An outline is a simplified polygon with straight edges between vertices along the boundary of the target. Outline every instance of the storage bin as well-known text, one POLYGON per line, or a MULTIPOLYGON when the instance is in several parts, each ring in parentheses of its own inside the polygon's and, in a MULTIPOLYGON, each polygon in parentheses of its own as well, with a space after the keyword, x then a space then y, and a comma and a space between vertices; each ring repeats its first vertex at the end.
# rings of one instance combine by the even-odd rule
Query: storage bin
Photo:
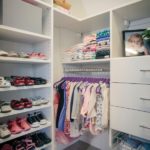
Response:
POLYGON ((29 31, 42 34, 42 9, 38 7, 31 5, 21 0, 0 0, 0 24, 12 27, 29 31))

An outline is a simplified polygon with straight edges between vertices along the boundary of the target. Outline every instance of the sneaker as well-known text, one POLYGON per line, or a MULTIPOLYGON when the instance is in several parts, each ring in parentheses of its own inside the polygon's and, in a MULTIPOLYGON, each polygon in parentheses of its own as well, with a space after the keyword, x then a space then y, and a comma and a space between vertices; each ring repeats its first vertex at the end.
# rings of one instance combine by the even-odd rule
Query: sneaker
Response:
POLYGON ((19 126, 16 121, 17 120, 12 120, 14 121, 8 121, 8 128, 12 135, 13 134, 18 134, 22 132, 24 130, 22 130, 20 126, 19 128, 19 126))
POLYGON ((0 101, 0 105, 1 113, 7 113, 12 111, 10 104, 10 103, 2 101, 0 101))
POLYGON ((51 142, 51 139, 45 134, 47 133, 42 132, 41 133, 37 133, 37 136, 45 143, 43 144, 47 144, 51 142))
POLYGON ((41 125, 43 125, 47 123, 47 121, 44 117, 41 112, 35 112, 34 115, 36 119, 40 124, 41 125))
POLYGON ((17 118, 16 120, 18 125, 25 131, 27 131, 31 129, 31 128, 29 124, 30 123, 28 123, 26 118, 17 118))
POLYGON ((34 115, 28 114, 27 120, 29 124, 30 124, 32 128, 37 128, 41 125, 40 124, 37 120, 34 115))
POLYGON ((5 139, 3 138, 8 138, 11 134, 9 130, 8 129, 6 124, 2 124, 4 125, 0 125, 0 138, 5 139))
POLYGON ((32 135, 31 134, 32 139, 36 146, 37 147, 42 147, 44 144, 43 139, 40 139, 36 133, 32 135))

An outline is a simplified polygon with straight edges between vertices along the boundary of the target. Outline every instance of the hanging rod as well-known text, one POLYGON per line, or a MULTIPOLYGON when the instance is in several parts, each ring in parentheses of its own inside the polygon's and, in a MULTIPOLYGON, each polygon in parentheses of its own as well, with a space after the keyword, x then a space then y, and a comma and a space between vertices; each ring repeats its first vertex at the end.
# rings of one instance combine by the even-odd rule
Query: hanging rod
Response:
POLYGON ((66 68, 68 69, 64 69, 64 72, 108 72, 110 71, 105 69, 99 68, 88 68, 82 69, 84 68, 80 69, 70 69, 66 68))

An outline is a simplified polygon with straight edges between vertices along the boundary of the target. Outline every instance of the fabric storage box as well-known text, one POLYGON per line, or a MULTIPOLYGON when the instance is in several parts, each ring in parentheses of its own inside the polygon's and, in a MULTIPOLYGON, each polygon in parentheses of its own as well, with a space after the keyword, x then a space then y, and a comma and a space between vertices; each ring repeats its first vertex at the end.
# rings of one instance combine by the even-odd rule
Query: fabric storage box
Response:
POLYGON ((12 27, 29 31, 37 33, 42 33, 42 9, 40 8, 27 3, 21 0, 0 0, 0 24, 12 27))

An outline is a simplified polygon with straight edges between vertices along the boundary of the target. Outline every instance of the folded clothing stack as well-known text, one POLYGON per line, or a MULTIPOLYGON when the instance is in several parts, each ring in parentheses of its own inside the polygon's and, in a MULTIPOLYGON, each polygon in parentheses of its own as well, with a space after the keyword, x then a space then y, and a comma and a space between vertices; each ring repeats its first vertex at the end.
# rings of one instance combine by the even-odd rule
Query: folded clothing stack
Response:
POLYGON ((106 58, 110 56, 110 30, 108 29, 103 29, 105 30, 101 30, 101 31, 97 33, 96 38, 97 44, 96 59, 106 58))

